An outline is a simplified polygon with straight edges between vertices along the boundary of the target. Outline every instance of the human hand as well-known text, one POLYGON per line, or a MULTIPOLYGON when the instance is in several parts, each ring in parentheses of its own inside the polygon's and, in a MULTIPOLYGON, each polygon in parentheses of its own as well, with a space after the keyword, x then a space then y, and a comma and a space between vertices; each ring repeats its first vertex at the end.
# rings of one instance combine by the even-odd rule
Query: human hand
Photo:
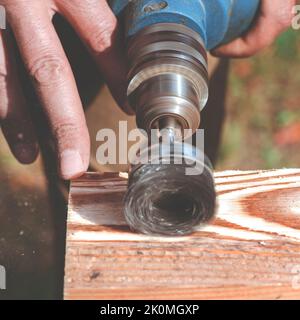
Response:
POLYGON ((293 6, 296 4, 296 0, 261 0, 261 7, 257 19, 254 23, 253 28, 244 35, 228 44, 222 46, 213 50, 212 54, 219 57, 231 57, 235 58, 248 57, 253 55, 272 44, 278 35, 291 26, 293 17, 293 6))
POLYGON ((60 173, 64 179, 70 179, 81 175, 88 168, 90 153, 90 141, 82 105, 71 68, 59 39, 51 22, 53 15, 57 12, 66 18, 84 42, 98 64, 99 68, 119 105, 127 112, 125 104, 126 98, 126 68, 117 38, 117 20, 105 0, 0 0, 0 5, 4 6, 7 16, 7 21, 10 29, 0 31, 0 117, 2 130, 15 157, 22 163, 32 163, 38 155, 38 146, 34 128, 29 113, 29 106, 23 94, 11 44, 12 38, 10 31, 12 31, 26 69, 32 79, 35 89, 47 118, 56 147, 60 173))

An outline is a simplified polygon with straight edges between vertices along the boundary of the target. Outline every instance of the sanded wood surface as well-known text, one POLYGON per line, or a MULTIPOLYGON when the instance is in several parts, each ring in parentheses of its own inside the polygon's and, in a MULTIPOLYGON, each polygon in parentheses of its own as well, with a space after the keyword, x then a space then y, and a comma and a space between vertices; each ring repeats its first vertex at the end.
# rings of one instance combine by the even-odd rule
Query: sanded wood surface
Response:
POLYGON ((130 231, 125 222, 122 212, 122 199, 126 189, 127 180, 116 174, 87 174, 72 183, 70 193, 66 250, 65 282, 64 299, 250 299, 300 299, 300 169, 241 172, 235 171, 215 173, 218 195, 218 213, 214 223, 198 230, 192 236, 173 238, 144 236, 130 231))

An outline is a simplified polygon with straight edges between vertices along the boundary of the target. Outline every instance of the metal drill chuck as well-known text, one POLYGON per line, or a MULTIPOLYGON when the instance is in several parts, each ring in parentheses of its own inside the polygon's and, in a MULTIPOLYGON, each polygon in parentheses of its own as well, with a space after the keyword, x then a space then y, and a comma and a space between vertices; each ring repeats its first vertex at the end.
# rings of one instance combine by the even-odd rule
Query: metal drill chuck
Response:
POLYGON ((131 107, 135 110, 137 119, 137 126, 142 129, 148 132, 152 129, 157 128, 161 129, 165 119, 169 119, 184 131, 184 129, 191 129, 193 133, 199 128, 200 120, 200 112, 206 104, 208 97, 208 86, 207 57, 203 42, 199 34, 183 25, 167 23, 162 23, 147 27, 134 36, 129 43, 128 50, 128 55, 131 67, 129 74, 128 96, 131 107))

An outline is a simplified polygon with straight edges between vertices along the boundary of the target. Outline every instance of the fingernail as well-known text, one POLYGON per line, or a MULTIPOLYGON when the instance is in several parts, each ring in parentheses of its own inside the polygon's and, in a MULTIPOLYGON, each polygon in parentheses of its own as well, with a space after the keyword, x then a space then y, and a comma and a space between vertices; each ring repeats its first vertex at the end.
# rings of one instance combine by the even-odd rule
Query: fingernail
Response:
POLYGON ((12 146, 12 151, 15 156, 18 160, 20 162, 23 164, 29 164, 33 163, 36 159, 38 154, 38 145, 35 143, 18 143, 12 146))
POLYGON ((78 151, 74 150, 67 150, 63 151, 60 157, 60 169, 62 177, 67 180, 74 178, 75 178, 81 175, 85 172, 85 168, 80 154, 78 151))

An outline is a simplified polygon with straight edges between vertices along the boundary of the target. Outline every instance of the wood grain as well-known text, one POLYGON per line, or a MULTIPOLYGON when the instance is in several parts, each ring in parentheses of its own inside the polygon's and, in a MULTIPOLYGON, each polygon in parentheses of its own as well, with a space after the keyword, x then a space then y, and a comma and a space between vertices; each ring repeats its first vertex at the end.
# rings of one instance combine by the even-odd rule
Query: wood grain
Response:
POLYGON ((215 173, 218 195, 218 213, 214 223, 198 230, 191 236, 174 238, 145 236, 131 232, 126 225, 122 212, 122 200, 128 180, 117 174, 89 173, 72 183, 70 193, 66 250, 65 283, 64 299, 289 299, 300 299, 300 169, 285 169, 269 171, 250 171, 246 172, 232 171, 215 173))

